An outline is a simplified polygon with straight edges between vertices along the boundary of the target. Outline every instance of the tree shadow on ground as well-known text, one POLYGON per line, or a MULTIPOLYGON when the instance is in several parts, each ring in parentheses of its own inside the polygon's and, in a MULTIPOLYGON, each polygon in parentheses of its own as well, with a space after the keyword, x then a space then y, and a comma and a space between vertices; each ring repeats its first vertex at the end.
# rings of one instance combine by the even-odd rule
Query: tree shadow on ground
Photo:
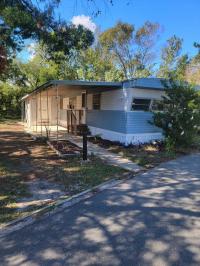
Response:
POLYGON ((86 201, 76 205, 72 208, 48 217, 42 218, 33 224, 6 236, 0 241, 0 265, 124 265, 200 265, 200 260, 200 208, 200 176, 199 165, 200 155, 185 156, 177 160, 164 164, 159 167, 144 174, 136 176, 135 179, 124 182, 120 185, 98 194, 86 201))

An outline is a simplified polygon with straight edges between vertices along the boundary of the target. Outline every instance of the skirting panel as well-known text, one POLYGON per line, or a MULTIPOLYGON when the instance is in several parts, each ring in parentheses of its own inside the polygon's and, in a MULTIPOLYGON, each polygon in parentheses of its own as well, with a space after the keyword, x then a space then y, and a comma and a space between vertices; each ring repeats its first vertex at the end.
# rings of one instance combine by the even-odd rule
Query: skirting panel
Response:
POLYGON ((103 139, 106 139, 112 141, 117 141, 126 145, 133 144, 139 144, 146 143, 150 142, 154 140, 159 140, 163 138, 162 133, 152 133, 134 134, 125 134, 113 131, 103 129, 89 126, 90 131, 93 136, 97 135, 103 139))
POLYGON ((112 141, 117 141, 125 144, 126 142, 126 134, 121 133, 113 131, 107 130, 101 128, 93 127, 89 126, 90 131, 93 136, 97 135, 103 139, 106 139, 112 141))

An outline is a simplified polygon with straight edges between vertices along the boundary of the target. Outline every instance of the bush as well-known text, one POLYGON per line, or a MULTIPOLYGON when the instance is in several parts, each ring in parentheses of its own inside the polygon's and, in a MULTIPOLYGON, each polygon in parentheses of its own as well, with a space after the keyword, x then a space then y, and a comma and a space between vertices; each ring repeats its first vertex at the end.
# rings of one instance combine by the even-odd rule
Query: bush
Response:
POLYGON ((197 134, 200 124, 200 95, 198 91, 190 85, 186 83, 182 82, 176 82, 172 80, 164 83, 165 89, 165 96, 163 96, 163 111, 158 112, 154 112, 153 120, 153 124, 162 129, 165 137, 165 141, 167 149, 172 150, 176 148, 181 146, 186 147, 193 143, 194 138, 197 134))
POLYGON ((20 88, 17 86, 12 85, 7 83, 2 83, 4 82, 0 83, 0 118, 13 117, 19 117, 21 112, 21 105, 20 101, 21 97, 25 94, 25 89, 20 88))

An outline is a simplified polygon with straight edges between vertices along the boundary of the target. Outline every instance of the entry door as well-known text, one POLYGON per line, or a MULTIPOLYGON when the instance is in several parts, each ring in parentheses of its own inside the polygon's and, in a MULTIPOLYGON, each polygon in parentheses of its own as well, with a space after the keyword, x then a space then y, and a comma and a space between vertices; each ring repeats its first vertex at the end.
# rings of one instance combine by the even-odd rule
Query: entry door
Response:
POLYGON ((42 120, 45 121, 49 118, 48 117, 47 111, 48 113, 47 106, 47 97, 42 97, 41 100, 41 112, 42 120))
POLYGON ((69 99, 69 105, 70 109, 76 109, 76 97, 73 97, 69 99))
POLYGON ((52 96, 51 101, 51 124, 53 124, 53 125, 57 124, 57 120, 58 118, 58 122, 60 118, 60 97, 58 97, 58 100, 56 96, 52 96))

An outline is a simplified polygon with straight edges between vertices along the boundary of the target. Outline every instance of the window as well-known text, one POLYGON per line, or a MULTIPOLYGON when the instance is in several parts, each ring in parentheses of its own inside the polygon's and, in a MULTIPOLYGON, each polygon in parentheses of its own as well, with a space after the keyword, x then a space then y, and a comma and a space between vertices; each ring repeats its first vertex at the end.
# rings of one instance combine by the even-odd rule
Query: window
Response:
POLYGON ((149 111, 151 102, 151 99, 144 99, 140 98, 136 98, 134 99, 133 100, 131 110, 134 111, 136 110, 141 111, 149 111))
POLYGON ((155 100, 155 98, 152 102, 151 109, 153 111, 163 111, 164 110, 163 101, 161 100, 155 100))
POLYGON ((64 110, 68 109, 69 105, 69 98, 63 98, 63 109, 66 109, 64 110))
POLYGON ((101 95, 99 94, 94 94, 93 97, 93 109, 96 110, 100 110, 101 99, 101 95))
POLYGON ((82 93, 82 108, 85 108, 86 106, 86 93, 82 93))

